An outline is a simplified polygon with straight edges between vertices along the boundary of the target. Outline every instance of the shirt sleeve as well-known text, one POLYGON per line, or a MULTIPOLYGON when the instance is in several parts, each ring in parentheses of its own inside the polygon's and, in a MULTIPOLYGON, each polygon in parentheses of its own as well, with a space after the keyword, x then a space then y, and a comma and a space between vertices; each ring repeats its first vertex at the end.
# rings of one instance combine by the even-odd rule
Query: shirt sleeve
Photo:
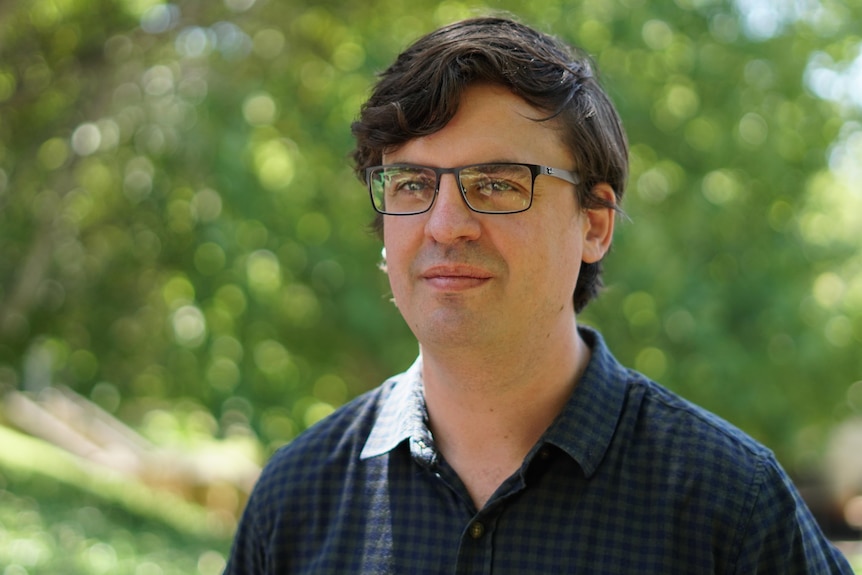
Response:
POLYGON ((788 476, 772 456, 763 461, 756 480, 752 485, 752 504, 750 517, 742 519, 742 526, 738 532, 740 551, 735 567, 731 572, 740 575, 803 575, 825 575, 842 574, 853 575, 853 571, 843 554, 827 540, 788 476))
POLYGON ((256 494, 254 490, 239 523, 233 542, 231 550, 223 575, 265 575, 267 571, 263 540, 260 536, 257 524, 256 505, 256 494))

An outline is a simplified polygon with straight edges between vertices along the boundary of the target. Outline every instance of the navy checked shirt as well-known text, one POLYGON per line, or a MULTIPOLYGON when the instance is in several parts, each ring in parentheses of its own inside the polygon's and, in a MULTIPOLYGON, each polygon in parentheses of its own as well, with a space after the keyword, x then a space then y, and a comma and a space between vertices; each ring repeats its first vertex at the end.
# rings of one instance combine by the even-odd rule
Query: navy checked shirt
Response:
POLYGON ((505 481, 480 511, 475 508, 464 485, 436 449, 427 424, 420 371, 421 357, 409 370, 346 405, 277 452, 263 472, 243 515, 225 573, 230 575, 345 574, 484 574, 507 575, 579 573, 592 575, 649 574, 814 574, 853 573, 843 556, 827 542, 802 500, 771 452, 734 427, 615 361, 597 332, 582 328, 581 335, 592 349, 591 361, 566 406, 525 459, 520 470, 505 481))

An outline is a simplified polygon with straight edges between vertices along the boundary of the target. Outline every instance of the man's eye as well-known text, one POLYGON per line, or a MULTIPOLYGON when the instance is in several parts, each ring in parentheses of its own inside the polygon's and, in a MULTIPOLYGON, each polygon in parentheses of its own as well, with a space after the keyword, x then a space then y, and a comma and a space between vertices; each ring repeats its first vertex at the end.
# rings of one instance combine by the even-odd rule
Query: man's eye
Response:
POLYGON ((426 191, 433 185, 433 181, 421 174, 402 173, 398 173, 393 175, 388 175, 386 179, 386 187, 389 193, 417 193, 426 191))
POLYGON ((420 192, 428 189, 429 185, 427 181, 419 179, 405 179, 400 181, 396 181, 395 186, 394 185, 396 191, 411 192, 420 192))
POLYGON ((477 187, 477 191, 484 196, 489 196, 496 194, 514 191, 518 188, 513 182, 501 179, 490 179, 478 183, 477 187))

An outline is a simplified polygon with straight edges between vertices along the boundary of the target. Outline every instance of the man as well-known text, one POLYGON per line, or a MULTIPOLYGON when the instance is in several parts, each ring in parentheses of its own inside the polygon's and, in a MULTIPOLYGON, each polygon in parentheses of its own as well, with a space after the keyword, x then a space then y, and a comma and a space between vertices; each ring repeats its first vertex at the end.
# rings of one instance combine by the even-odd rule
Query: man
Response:
POLYGON ((820 573, 852 573, 846 561, 824 538, 792 484, 769 451, 733 427, 616 362, 597 332, 577 326, 576 315, 600 287, 600 263, 611 243, 615 217, 627 174, 627 146, 618 116, 583 57, 575 57, 553 39, 509 19, 483 18, 453 24, 416 41, 383 75, 354 125, 356 170, 368 186, 385 247, 386 267, 396 305, 420 343, 420 356, 409 370, 348 404, 277 453, 264 471, 244 513, 226 572, 232 574, 423 574, 820 573))

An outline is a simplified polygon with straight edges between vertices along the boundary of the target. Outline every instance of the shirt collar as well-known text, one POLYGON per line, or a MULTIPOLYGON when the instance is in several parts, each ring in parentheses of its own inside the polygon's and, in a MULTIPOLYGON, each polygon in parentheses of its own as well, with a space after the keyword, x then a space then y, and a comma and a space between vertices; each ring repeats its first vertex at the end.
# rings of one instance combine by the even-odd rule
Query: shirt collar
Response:
POLYGON ((384 385, 390 388, 384 399, 377 418, 360 455, 360 459, 367 459, 381 455, 392 450, 403 441, 410 439, 419 448, 431 451, 430 431, 428 430, 422 378, 422 358, 420 354, 408 370, 387 380, 384 385))
POLYGON ((578 331, 591 350, 591 357, 586 369, 563 410, 545 433, 539 443, 550 443, 560 448, 577 462, 587 478, 593 475, 607 451, 614 434, 617 430, 628 390, 626 370, 612 355, 600 334, 593 329, 581 326, 578 331))
MULTIPOLYGON (((552 444, 560 448, 577 462, 588 478, 595 472, 606 452, 619 421, 626 394, 626 372, 608 350, 601 335, 593 329, 581 326, 579 332, 591 350, 591 359, 582 377, 564 408, 542 437, 540 444, 552 444)), ((389 379, 384 385, 389 387, 378 416, 360 455, 361 460, 385 454, 406 440, 410 441, 411 453, 430 464, 436 458, 430 432, 428 428, 421 373, 422 359, 420 355, 411 367, 404 373, 389 379)))

